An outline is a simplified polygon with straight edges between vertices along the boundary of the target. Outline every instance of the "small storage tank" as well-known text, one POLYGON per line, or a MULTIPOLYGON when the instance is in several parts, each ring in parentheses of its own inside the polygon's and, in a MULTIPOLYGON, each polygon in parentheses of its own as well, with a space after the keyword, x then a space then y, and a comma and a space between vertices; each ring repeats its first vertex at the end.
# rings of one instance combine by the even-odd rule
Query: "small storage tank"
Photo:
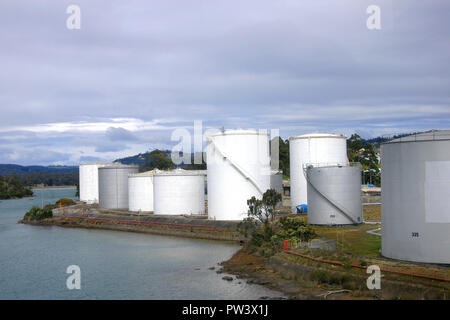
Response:
POLYGON ((283 188, 283 176, 281 171, 277 170, 271 170, 270 183, 270 188, 273 189, 279 193, 282 194, 283 188))
POLYGON ((344 166, 348 165, 346 137, 341 135, 314 133, 316 134, 308 134, 289 138, 290 150, 290 180, 291 208, 292 212, 296 212, 296 206, 303 204, 307 204, 307 183, 303 171, 304 164, 312 163, 316 165, 339 165, 344 166))
POLYGON ((308 223, 316 225, 337 225, 358 224, 362 222, 361 180, 361 168, 359 164, 349 166, 321 166, 315 167, 309 164, 306 170, 307 186, 308 208, 308 223))
POLYGON ((247 200, 254 196, 261 199, 263 193, 270 189, 270 170, 269 137, 268 132, 253 130, 228 130, 208 135, 207 158, 208 202, 208 218, 218 220, 242 220, 247 217, 248 208, 247 200))
POLYGON ((381 148, 382 218, 382 255, 386 257, 403 260, 419 262, 450 264, 450 130, 443 130, 408 136, 382 144, 381 148))
POLYGON ((97 162, 91 163, 83 163, 79 165, 79 193, 80 201, 86 202, 87 204, 91 204, 98 203, 99 199, 98 174, 98 168, 107 166, 113 163, 97 162))
POLYGON ((128 209, 128 175, 138 173, 138 166, 116 164, 109 166, 98 168, 99 180, 99 207, 105 209, 128 209))
POLYGON ((130 174, 128 177, 128 201, 129 211, 138 212, 150 212, 154 211, 154 206, 153 195, 154 197, 153 186, 154 174, 160 170, 155 170, 150 171, 136 174, 130 174))
POLYGON ((154 190, 154 214, 159 215, 200 215, 205 214, 205 180, 206 170, 187 170, 177 169, 169 171, 159 171, 154 174, 154 182, 153 186, 154 190))

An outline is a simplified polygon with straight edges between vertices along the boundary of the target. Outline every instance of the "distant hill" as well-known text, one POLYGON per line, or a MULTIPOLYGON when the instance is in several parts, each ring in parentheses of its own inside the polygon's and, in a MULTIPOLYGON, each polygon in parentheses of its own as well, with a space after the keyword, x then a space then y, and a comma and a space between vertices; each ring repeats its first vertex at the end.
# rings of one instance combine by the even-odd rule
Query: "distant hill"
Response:
MULTIPOLYGON (((132 164, 142 166, 145 162, 146 158, 147 158, 151 151, 146 151, 148 152, 138 154, 138 155, 131 156, 115 160, 114 162, 119 162, 123 164, 130 165, 132 164)), ((168 154, 170 157, 171 152, 168 150, 163 151, 168 154)))
MULTIPOLYGON (((145 164, 147 158, 151 152, 152 151, 147 151, 147 152, 132 156, 119 159, 118 159, 113 162, 118 162, 124 164, 129 165, 133 164, 138 166, 141 167, 145 164)), ((186 164, 182 163, 181 165, 175 165, 175 167, 184 169, 189 170, 202 170, 206 169, 206 165, 202 165, 186 164)), ((162 150, 168 155, 169 159, 171 156, 171 151, 169 150, 162 150)), ((194 161, 194 154, 189 154, 192 164, 194 161)))
POLYGON ((0 164, 0 175, 9 176, 14 174, 19 175, 33 173, 73 173, 78 172, 78 166, 24 166, 12 164, 0 164))

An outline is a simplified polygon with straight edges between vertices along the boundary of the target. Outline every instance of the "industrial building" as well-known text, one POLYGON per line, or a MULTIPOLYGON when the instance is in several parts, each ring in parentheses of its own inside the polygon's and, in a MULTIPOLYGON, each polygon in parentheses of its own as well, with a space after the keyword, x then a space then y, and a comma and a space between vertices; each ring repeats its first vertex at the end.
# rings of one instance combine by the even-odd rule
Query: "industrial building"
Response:
POLYGON ((308 165, 305 169, 307 184, 308 214, 308 223, 316 225, 336 225, 359 224, 362 222, 361 180, 361 168, 359 163, 349 166, 318 166, 308 165))
POLYGON ((138 173, 138 166, 115 164, 108 166, 102 167, 98 169, 99 200, 99 207, 103 209, 128 209, 128 178, 129 174, 134 174, 138 173))
POLYGON ((296 212, 296 206, 307 204, 307 182, 304 171, 305 165, 310 164, 317 166, 328 166, 333 165, 346 166, 348 165, 346 137, 342 135, 338 135, 318 133, 314 133, 289 138, 290 150, 290 179, 291 211, 296 212))
POLYGON ((201 215, 205 214, 205 180, 206 170, 187 170, 178 169, 169 171, 159 171, 155 173, 153 177, 154 205, 154 213, 158 215, 201 215))
POLYGON ((160 171, 156 169, 151 171, 135 174, 130 174, 128 177, 128 207, 130 211, 137 212, 150 212, 154 211, 154 174, 160 171))
POLYGON ((218 133, 208 135, 207 156, 208 200, 208 218, 218 220, 241 220, 247 217, 248 208, 247 201, 250 197, 262 198, 263 193, 270 188, 270 172, 269 133, 255 130, 225 130, 218 133))
POLYGON ((111 163, 101 162, 94 162, 90 163, 83 163, 79 165, 79 194, 80 200, 89 204, 94 204, 99 202, 98 179, 98 168, 107 166, 112 165, 111 163))
POLYGON ((382 212, 382 255, 391 258, 410 261, 421 262, 450 264, 450 130, 442 130, 413 135, 389 141, 381 145, 382 212))

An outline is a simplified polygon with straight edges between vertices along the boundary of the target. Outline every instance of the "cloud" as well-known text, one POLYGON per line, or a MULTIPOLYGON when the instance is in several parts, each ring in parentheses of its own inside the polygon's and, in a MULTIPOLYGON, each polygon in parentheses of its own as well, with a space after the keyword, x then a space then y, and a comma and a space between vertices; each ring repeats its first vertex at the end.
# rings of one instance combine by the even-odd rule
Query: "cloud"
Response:
POLYGON ((50 164, 54 161, 72 163, 86 157, 106 160, 173 145, 170 133, 177 128, 191 128, 194 120, 202 120, 205 127, 228 128, 279 128, 283 137, 315 131, 343 133, 362 132, 368 137, 381 134, 447 128, 450 121, 450 67, 448 60, 450 49, 448 40, 450 2, 437 0, 431 4, 416 0, 393 1, 379 0, 383 29, 370 32, 366 27, 366 9, 373 1, 333 0, 314 1, 273 0, 157 1, 132 0, 127 2, 104 0, 78 0, 82 15, 81 30, 67 30, 66 25, 68 1, 44 0, 38 2, 5 0, 0 3, 0 34, 2 70, 0 74, 0 145, 21 163, 34 161, 38 164, 50 164), (28 160, 22 156, 26 150, 32 151, 28 160), (38 150, 55 158, 37 155, 38 150))

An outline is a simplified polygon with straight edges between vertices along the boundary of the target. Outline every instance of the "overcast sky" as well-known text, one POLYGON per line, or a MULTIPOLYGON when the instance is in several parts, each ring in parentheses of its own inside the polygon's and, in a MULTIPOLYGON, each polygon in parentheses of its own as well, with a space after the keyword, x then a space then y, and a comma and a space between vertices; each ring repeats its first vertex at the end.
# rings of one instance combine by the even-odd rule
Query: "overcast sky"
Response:
POLYGON ((41 0, 0 0, 0 163, 35 164, 77 164, 81 161, 111 160, 157 148, 169 148, 175 143, 170 141, 172 130, 182 127, 191 128, 194 120, 202 120, 204 127, 279 129, 283 138, 311 132, 350 133, 356 132, 366 138, 412 131, 450 128, 450 40, 450 1, 403 0, 399 1, 289 0, 166 0, 162 1, 110 0, 45 1, 41 0), (67 8, 71 3, 81 7, 81 30, 69 30, 66 26, 67 8), (381 30, 368 30, 366 8, 373 3, 381 8, 381 30))

